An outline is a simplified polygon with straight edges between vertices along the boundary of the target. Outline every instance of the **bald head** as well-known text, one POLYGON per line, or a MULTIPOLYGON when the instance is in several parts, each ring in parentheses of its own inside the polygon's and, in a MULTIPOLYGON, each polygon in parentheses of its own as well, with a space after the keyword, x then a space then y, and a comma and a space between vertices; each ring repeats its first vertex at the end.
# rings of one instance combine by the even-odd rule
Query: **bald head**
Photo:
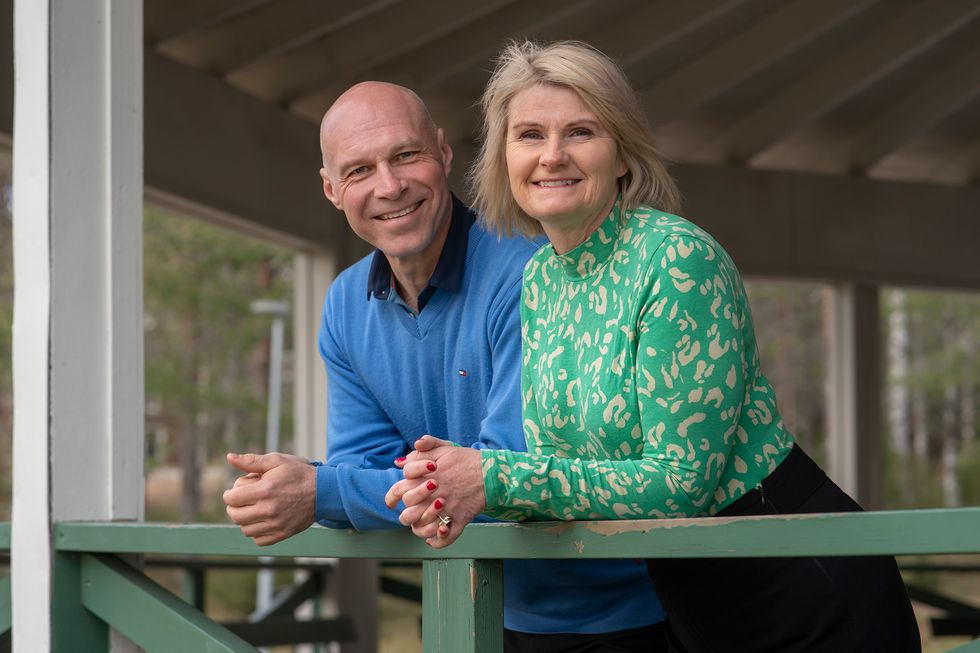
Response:
POLYGON ((421 135, 432 138, 435 143, 438 130, 425 104, 415 92, 405 87, 391 83, 376 81, 368 81, 354 85, 346 91, 331 105, 322 118, 319 135, 324 167, 328 167, 335 133, 349 125, 350 121, 360 121, 367 115, 383 120, 397 117, 406 118, 415 125, 421 135))

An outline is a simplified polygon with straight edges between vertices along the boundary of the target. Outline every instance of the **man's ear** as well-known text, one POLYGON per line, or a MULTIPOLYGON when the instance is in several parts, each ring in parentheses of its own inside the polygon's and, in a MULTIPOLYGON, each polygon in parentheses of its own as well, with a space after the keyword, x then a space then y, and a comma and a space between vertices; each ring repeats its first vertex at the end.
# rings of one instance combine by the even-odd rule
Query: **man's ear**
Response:
POLYGON ((451 171, 453 156, 453 152, 445 137, 444 132, 442 128, 437 128, 437 142, 444 167, 446 176, 448 177, 451 171))
POLYGON ((341 199, 335 188, 333 183, 330 178, 326 168, 320 168, 320 175, 322 179, 324 195, 337 209, 343 211, 341 199))

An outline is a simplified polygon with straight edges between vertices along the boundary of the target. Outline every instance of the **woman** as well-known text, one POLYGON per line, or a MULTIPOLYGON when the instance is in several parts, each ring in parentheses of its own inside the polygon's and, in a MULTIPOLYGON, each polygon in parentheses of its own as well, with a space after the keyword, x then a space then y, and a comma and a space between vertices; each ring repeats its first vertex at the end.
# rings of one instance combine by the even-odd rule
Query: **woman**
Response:
MULTIPOLYGON (((501 232, 543 233, 552 241, 532 258, 525 270, 522 299, 524 424, 529 453, 462 450, 427 436, 403 465, 407 476, 388 493, 389 506, 405 501, 402 521, 435 546, 446 546, 480 512, 503 519, 636 519, 860 510, 799 448, 781 420, 770 383, 761 372, 749 308, 740 277, 728 254, 705 231, 671 213, 678 196, 658 157, 637 100, 620 69, 604 55, 580 43, 562 42, 544 46, 527 43, 506 48, 482 99, 485 117, 483 150, 473 172, 477 209, 501 232), (436 472, 425 468, 434 459, 436 472)), ((653 560, 647 566, 669 616, 668 629, 672 651, 919 651, 919 635, 904 587, 892 558, 653 560)))

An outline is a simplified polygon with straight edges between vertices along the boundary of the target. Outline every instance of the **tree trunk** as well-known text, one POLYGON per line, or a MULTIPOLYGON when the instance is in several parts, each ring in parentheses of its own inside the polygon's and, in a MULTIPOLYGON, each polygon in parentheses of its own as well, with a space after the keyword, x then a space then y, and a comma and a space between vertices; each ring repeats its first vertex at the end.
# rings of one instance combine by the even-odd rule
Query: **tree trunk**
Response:
POLYGON ((908 317, 906 305, 906 293, 900 289, 889 292, 889 303, 887 350, 887 411, 892 452, 904 460, 909 455, 910 433, 911 429, 908 379, 909 371, 909 340, 908 317))
POLYGON ((957 473, 959 446, 959 435, 957 427, 958 389, 955 384, 948 384, 944 392, 942 420, 941 481, 945 507, 959 507, 962 503, 961 490, 957 473))
POLYGON ((198 453, 197 443, 200 438, 196 415, 186 421, 181 433, 179 453, 180 467, 182 475, 182 488, 180 506, 180 519, 184 522, 191 522, 195 521, 200 510, 201 500, 200 480, 201 470, 198 453))

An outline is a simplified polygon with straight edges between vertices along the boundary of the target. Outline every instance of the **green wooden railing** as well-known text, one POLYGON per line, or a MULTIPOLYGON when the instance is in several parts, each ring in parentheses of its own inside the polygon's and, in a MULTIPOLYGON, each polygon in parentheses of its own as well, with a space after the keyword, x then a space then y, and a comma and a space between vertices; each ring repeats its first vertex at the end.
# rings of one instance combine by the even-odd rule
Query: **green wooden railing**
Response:
MULTIPOLYGON (((114 627, 148 651, 256 651, 253 647, 123 562, 117 555, 144 553, 155 554, 418 559, 423 561, 423 643, 426 653, 499 652, 502 647, 502 559, 555 558, 694 558, 837 555, 980 554, 980 507, 949 510, 897 511, 795 516, 483 525, 469 527, 455 545, 436 552, 406 531, 352 532, 313 528, 273 547, 259 548, 232 526, 131 523, 61 523, 55 527, 54 651, 108 651, 108 626, 114 627)), ((980 653, 980 640, 953 649, 958 653, 980 653)), ((0 525, 0 549, 9 548, 9 526, 0 525)), ((0 608, 7 605, 6 622, 0 610, 0 628, 9 626, 9 599, 0 598, 0 608)), ((0 588, 9 598, 9 585, 0 588)))

